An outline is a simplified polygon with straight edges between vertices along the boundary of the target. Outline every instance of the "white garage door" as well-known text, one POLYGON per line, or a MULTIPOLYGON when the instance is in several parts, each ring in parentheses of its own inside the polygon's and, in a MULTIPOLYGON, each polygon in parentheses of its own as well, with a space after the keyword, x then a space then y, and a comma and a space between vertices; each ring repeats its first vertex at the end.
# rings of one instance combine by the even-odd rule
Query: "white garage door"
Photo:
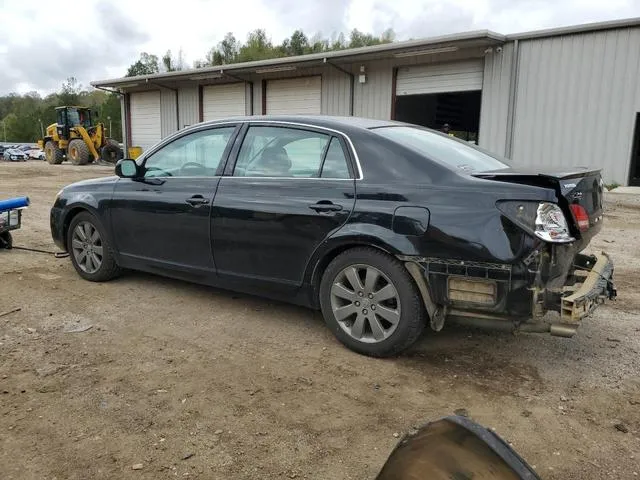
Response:
POLYGON ((160 91, 146 92, 132 93, 130 97, 131 119, 131 132, 132 146, 139 146, 145 151, 161 140, 160 91))
POLYGON ((396 95, 410 95, 468 91, 481 90, 483 81, 483 60, 472 60, 462 62, 404 67, 398 68, 396 83, 396 95))
POLYGON ((321 76, 315 76, 313 77, 307 77, 278 80, 271 80, 267 82, 266 95, 266 114, 321 114, 321 76))
POLYGON ((246 114, 245 105, 246 98, 245 95, 245 83, 233 83, 233 84, 210 86, 203 87, 203 121, 225 118, 233 116, 241 116, 246 114))

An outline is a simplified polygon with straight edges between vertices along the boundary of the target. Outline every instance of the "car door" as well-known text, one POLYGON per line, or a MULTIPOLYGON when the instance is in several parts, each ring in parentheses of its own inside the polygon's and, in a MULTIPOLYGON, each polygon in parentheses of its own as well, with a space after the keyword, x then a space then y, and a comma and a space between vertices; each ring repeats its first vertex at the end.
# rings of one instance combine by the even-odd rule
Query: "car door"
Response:
POLYGON ((332 233, 347 221, 355 202, 355 180, 343 137, 335 132, 299 126, 253 123, 247 128, 237 153, 235 162, 221 179, 214 201, 212 215, 212 235, 215 261, 220 277, 266 282, 274 286, 293 287, 301 285, 307 262, 316 248, 332 233))
POLYGON ((200 277, 210 275, 215 271, 210 240, 210 217, 212 201, 219 181, 219 177, 237 129, 237 125, 227 125, 214 128, 204 128, 178 137, 154 152, 143 161, 141 178, 122 178, 116 183, 110 208, 110 219, 116 247, 124 265, 145 270, 165 269, 173 273, 181 271, 200 277))

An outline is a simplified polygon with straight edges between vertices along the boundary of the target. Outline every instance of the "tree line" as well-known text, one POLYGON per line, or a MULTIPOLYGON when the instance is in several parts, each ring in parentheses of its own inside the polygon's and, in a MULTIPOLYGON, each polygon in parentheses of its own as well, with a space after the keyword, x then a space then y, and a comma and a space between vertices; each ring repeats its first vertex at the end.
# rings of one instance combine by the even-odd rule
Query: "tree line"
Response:
POLYGON ((69 105, 83 106, 91 108, 95 116, 94 122, 103 122, 107 128, 112 128, 108 135, 117 140, 122 141, 122 132, 120 108, 120 100, 118 95, 95 89, 86 89, 81 86, 74 77, 69 77, 62 85, 59 91, 42 97, 38 92, 34 91, 21 95, 13 93, 0 97, 0 142, 35 142, 42 137, 43 130, 49 125, 56 122, 55 107, 69 105))
MULTIPOLYGON (((264 29, 256 29, 249 33, 245 42, 241 42, 230 32, 225 35, 224 39, 206 53, 205 57, 194 61, 192 67, 196 69, 245 62, 325 52, 389 43, 395 41, 395 32, 391 29, 387 29, 379 37, 353 29, 347 37, 342 33, 330 39, 324 38, 317 34, 310 38, 301 30, 294 31, 290 37, 286 38, 279 44, 274 44, 269 37, 264 29)), ((143 52, 138 60, 128 68, 126 76, 146 75, 164 72, 177 71, 187 68, 181 48, 176 56, 169 50, 160 58, 156 55, 143 52)))
MULTIPOLYGON (((96 115, 95 121, 103 122, 107 128, 113 128, 107 135, 122 142, 122 131, 119 95, 81 86, 74 77, 69 77, 63 83, 59 91, 42 97, 38 92, 31 92, 21 95, 14 93, 0 97, 0 141, 17 142, 34 142, 41 138, 42 130, 56 121, 55 106, 77 105, 91 108, 96 115)), ((247 35, 246 41, 241 42, 230 32, 226 34, 223 40, 209 50, 204 57, 193 62, 191 68, 200 68, 252 61, 324 52, 389 43, 395 40, 395 33, 390 29, 377 36, 354 29, 346 36, 342 33, 331 38, 324 38, 319 34, 309 37, 301 30, 297 30, 279 44, 274 44, 264 29, 257 29, 247 35)), ((179 49, 175 55, 170 49, 161 57, 145 52, 127 69, 125 76, 132 76, 182 70, 189 68, 184 59, 183 50, 179 49)))

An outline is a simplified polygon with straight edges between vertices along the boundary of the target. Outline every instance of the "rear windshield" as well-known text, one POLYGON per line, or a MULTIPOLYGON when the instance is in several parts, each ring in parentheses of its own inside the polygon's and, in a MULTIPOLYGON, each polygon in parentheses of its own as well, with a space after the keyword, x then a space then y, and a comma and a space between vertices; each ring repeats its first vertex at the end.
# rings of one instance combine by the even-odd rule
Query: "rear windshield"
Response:
POLYGON ((470 145, 461 140, 449 137, 442 134, 418 127, 402 126, 394 126, 392 127, 381 127, 373 129, 373 131, 399 144, 417 151, 428 158, 466 173, 483 172, 508 168, 511 166, 504 161, 474 146, 470 145))

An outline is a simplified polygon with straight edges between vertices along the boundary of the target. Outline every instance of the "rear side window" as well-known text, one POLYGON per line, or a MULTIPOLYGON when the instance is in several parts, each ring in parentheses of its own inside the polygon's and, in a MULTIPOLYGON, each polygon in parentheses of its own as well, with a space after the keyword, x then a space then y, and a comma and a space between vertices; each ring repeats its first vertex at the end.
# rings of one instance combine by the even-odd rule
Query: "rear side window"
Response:
POLYGON ((506 162, 464 142, 421 128, 404 126, 375 128, 372 131, 399 144, 414 150, 428 158, 453 168, 459 171, 469 173, 505 169, 511 166, 506 162))
POLYGON ((333 137, 328 147, 322 168, 321 174, 321 178, 346 179, 351 178, 345 154, 341 144, 337 137, 333 137))
MULTIPOLYGON (((319 178, 317 177, 338 178, 344 174, 344 168, 340 167, 341 155, 346 168, 346 161, 339 142, 334 144, 330 135, 314 131, 284 127, 258 126, 251 126, 248 130, 239 152, 233 176, 256 177, 319 178), (321 175, 324 160, 329 157, 328 152, 331 151, 330 160, 327 170, 326 175, 321 175)), ((348 179, 348 169, 346 173, 348 179)))

